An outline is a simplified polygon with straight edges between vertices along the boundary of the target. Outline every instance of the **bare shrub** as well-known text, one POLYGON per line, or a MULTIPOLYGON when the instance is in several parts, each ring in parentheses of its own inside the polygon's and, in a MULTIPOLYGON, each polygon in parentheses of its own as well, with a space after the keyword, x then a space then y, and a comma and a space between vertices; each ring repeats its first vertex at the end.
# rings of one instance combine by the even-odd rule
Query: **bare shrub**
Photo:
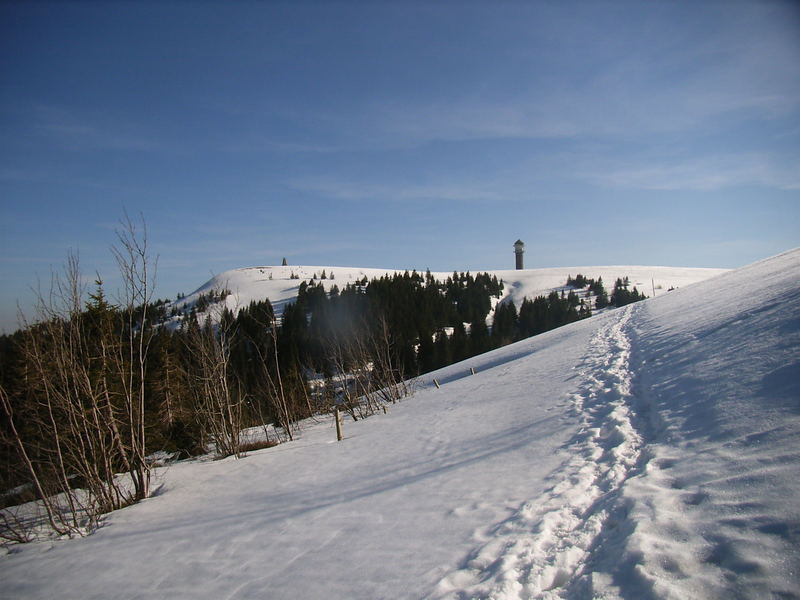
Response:
POLYGON ((240 453, 244 453, 251 452, 263 449, 277 446, 280 443, 276 440, 268 440, 256 440, 252 441, 244 442, 240 445, 240 453))
MULTIPOLYGON (((25 322, 19 349, 22 360, 21 384, 13 397, 0 388, 0 413, 5 419, 6 444, 16 452, 17 460, 36 494, 36 503, 53 532, 60 535, 82 535, 96 526, 100 515, 148 496, 150 485, 150 468, 145 457, 145 372, 151 334, 147 309, 151 296, 153 266, 148 258, 146 231, 138 229, 126 215, 115 252, 123 283, 117 308, 107 303, 98 277, 96 292, 86 304, 77 256, 70 254, 62 274, 54 274, 48 295, 38 293, 37 320, 31 324, 25 322)), ((36 518, 18 517, 6 510, 2 516, 9 531, 35 526, 36 518)))
POLYGON ((218 327, 213 326, 209 318, 201 328, 195 321, 190 322, 185 337, 190 360, 184 367, 184 375, 191 394, 194 400, 194 414, 202 432, 211 439, 219 456, 240 456, 240 449, 244 398, 230 369, 230 359, 232 328, 230 320, 223 318, 218 327))
POLYGON ((371 331, 364 327, 357 333, 348 337, 332 336, 325 341, 326 356, 333 373, 326 379, 323 394, 329 411, 334 407, 342 408, 355 420, 363 419, 380 411, 386 412, 386 406, 412 394, 414 390, 413 380, 406 380, 396 358, 388 325, 385 319, 381 319, 371 331))

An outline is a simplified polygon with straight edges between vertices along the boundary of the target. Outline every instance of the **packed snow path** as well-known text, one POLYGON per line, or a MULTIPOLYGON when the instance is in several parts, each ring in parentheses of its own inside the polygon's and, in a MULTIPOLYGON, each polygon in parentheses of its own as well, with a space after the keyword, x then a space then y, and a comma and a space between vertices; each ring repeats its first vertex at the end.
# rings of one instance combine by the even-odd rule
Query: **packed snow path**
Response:
POLYGON ((618 312, 591 337, 587 353, 579 367, 582 382, 573 398, 572 412, 580 418, 580 428, 563 449, 572 457, 550 477, 555 482, 541 497, 525 502, 511 517, 491 528, 489 541, 472 551, 460 569, 444 578, 438 586, 435 598, 490 598, 495 599, 562 598, 584 584, 584 568, 590 561, 593 550, 598 547, 607 529, 614 528, 621 486, 631 474, 641 469, 643 439, 632 393, 631 344, 628 328, 635 306, 630 306, 618 312))

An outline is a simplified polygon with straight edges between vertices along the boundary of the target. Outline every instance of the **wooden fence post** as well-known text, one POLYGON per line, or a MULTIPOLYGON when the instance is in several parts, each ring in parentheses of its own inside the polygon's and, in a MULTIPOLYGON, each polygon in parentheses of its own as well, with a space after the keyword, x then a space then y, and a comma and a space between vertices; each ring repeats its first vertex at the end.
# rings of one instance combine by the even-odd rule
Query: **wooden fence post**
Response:
POLYGON ((343 439, 342 426, 342 421, 340 412, 338 407, 336 407, 334 413, 335 418, 336 428, 337 441, 341 441, 343 439))

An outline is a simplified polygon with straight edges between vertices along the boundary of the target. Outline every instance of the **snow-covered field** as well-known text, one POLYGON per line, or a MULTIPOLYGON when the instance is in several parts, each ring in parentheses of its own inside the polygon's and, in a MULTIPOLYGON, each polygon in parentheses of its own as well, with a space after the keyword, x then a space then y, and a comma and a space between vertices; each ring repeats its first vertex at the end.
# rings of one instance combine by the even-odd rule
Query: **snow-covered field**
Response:
MULTIPOLYGON (((405 272, 401 270, 321 266, 261 266, 230 270, 215 276, 196 290, 172 304, 177 308, 189 310, 202 294, 227 290, 231 292, 225 300, 225 306, 235 312, 255 301, 269 298, 277 315, 281 315, 286 304, 295 300, 301 283, 314 279, 329 290, 335 285, 341 288, 356 282, 405 272), (323 272, 327 278, 321 279, 323 272)), ((631 285, 650 297, 662 296, 671 288, 679 288, 724 273, 726 269, 631 266, 606 266, 602 267, 568 267, 516 270, 478 271, 493 274, 504 281, 505 286, 503 300, 510 297, 519 307, 524 297, 531 299, 564 288, 568 276, 580 274, 593 279, 601 278, 609 295, 617 278, 629 277, 631 285)), ((433 272, 432 276, 443 282, 452 272, 433 272)))
MULTIPOLYGON (((298 441, 254 453, 243 459, 177 464, 159 473, 161 486, 156 496, 108 516, 103 527, 87 538, 19 545, 0 558, 0 596, 6 598, 378 599, 411 598, 800 598, 800 249, 620 309, 616 309, 424 376, 416 395, 365 421, 345 423, 345 440, 337 444, 331 419, 306 424, 298 441)), ((605 281, 608 289, 618 275, 649 280, 625 267, 605 281)))

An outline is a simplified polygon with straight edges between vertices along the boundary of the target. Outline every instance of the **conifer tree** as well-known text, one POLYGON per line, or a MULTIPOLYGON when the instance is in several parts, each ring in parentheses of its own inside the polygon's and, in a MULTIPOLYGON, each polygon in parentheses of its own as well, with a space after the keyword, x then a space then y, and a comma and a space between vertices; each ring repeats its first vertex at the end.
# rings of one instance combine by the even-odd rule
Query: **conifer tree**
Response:
POLYGON ((465 329, 463 323, 459 322, 454 327, 453 335, 449 338, 450 354, 453 362, 458 362, 469 357, 469 339, 465 329))
POLYGON ((510 343, 514 340, 517 328, 517 319, 518 319, 516 307, 513 302, 509 301, 498 305, 495 310, 491 333, 494 348, 510 343))
POLYGON ((452 364, 453 360, 452 359, 451 349, 448 336, 442 329, 436 332, 434 348, 434 368, 440 368, 452 364))

